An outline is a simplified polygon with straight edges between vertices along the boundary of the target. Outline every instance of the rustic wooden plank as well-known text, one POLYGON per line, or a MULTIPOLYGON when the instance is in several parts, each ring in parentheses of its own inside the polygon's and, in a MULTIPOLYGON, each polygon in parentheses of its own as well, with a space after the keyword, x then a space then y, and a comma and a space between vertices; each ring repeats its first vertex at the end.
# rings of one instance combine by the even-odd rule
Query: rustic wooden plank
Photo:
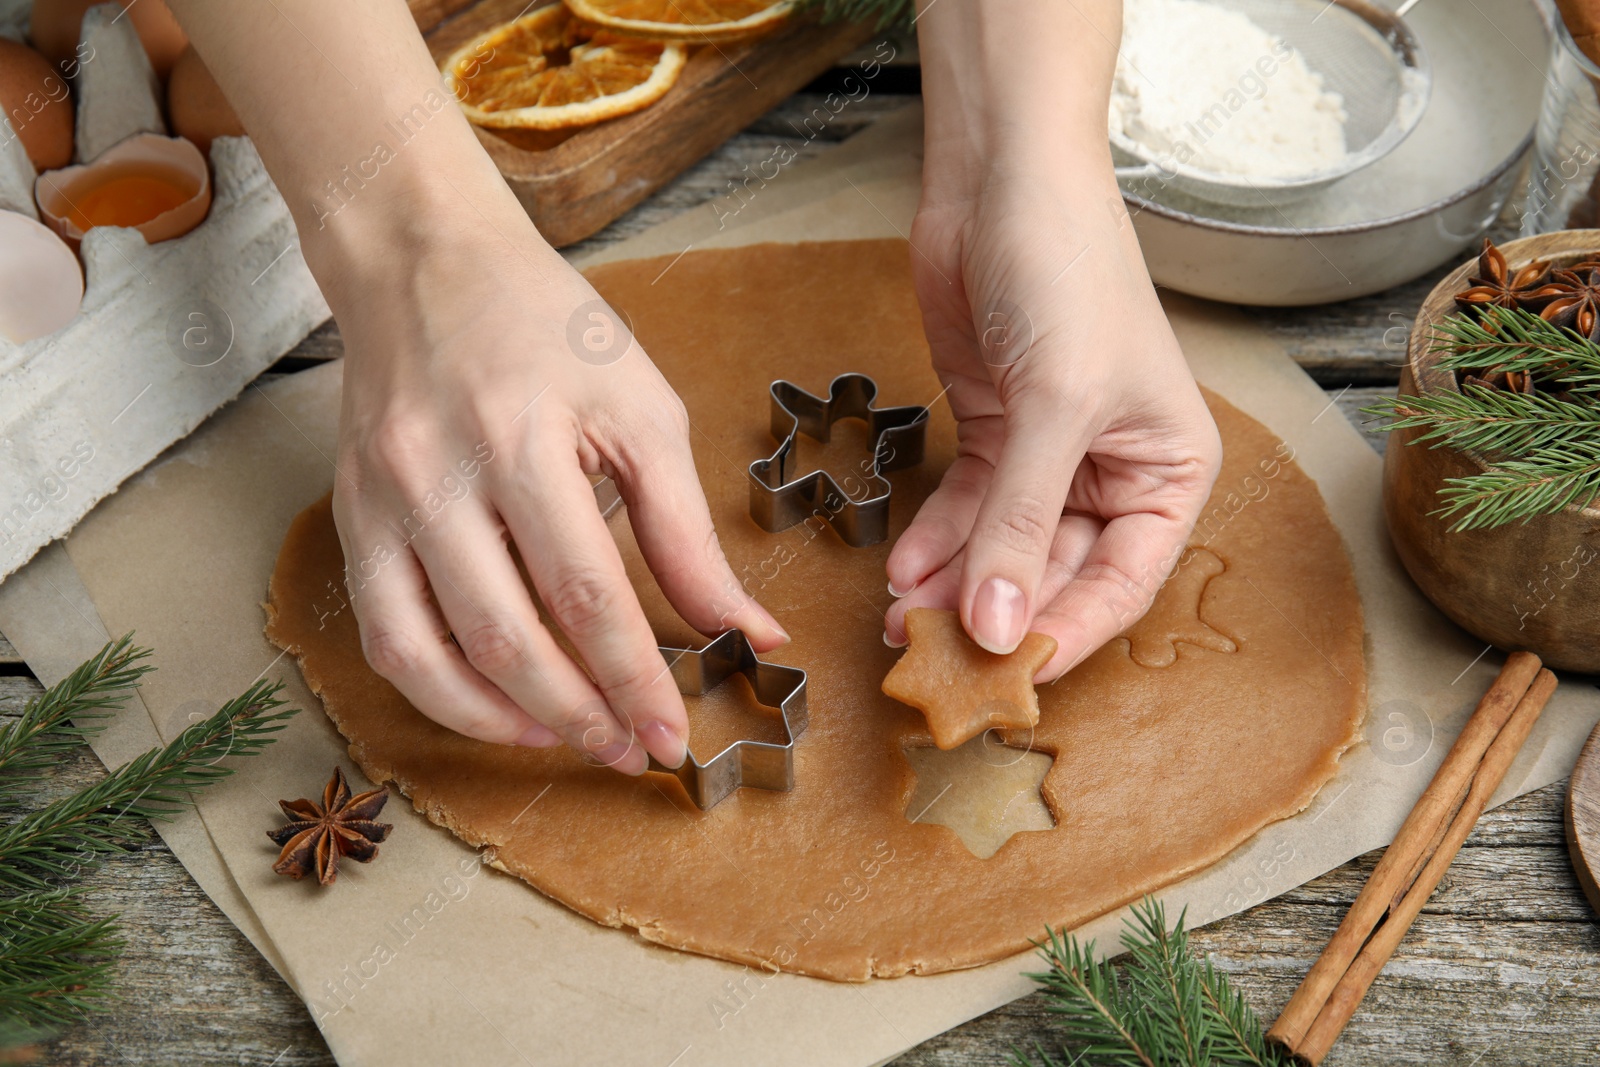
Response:
MULTIPOLYGON (((1284 346, 1288 353, 1324 387, 1351 384, 1369 386, 1397 384, 1414 318, 1431 289, 1472 252, 1467 252, 1412 281, 1359 299, 1314 307, 1241 309, 1284 346)), ((1517 237, 1518 221, 1509 204, 1488 235, 1498 244, 1517 237)))

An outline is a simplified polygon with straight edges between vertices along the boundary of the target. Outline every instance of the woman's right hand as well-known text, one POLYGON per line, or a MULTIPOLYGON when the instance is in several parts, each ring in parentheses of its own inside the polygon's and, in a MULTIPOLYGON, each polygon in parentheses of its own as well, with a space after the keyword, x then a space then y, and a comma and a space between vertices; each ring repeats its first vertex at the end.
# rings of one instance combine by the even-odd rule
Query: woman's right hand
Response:
POLYGON ((596 506, 587 474, 614 477, 646 561, 679 615, 707 635, 738 626, 761 651, 785 642, 785 632, 740 586, 720 551, 692 461, 684 408, 637 344, 611 325, 593 289, 543 241, 445 87, 403 0, 369 0, 359 5, 300 0, 220 5, 198 0, 170 0, 173 9, 242 121, 296 221, 302 252, 339 322, 347 354, 333 507, 367 659, 426 715, 463 734, 493 742, 543 746, 564 742, 626 773, 642 772, 648 752, 672 767, 683 760, 687 731, 684 706, 596 506), (519 555, 548 614, 576 652, 570 656, 543 624, 516 564, 519 555))
POLYGON ((446 196, 408 249, 350 255, 361 231, 341 236, 345 262, 367 264, 324 284, 337 311, 347 354, 333 507, 366 659, 423 713, 453 730, 486 741, 542 747, 565 743, 627 774, 643 772, 647 752, 671 767, 682 763, 688 734, 684 706, 593 497, 589 474, 614 478, 645 560, 680 616, 707 636, 737 626, 759 651, 785 643, 788 634, 739 584, 721 552, 691 455, 686 409, 637 343, 583 278, 545 245, 521 211, 490 219, 459 197, 446 196), (569 655, 542 622, 516 564, 518 555, 548 613, 577 654, 569 655))

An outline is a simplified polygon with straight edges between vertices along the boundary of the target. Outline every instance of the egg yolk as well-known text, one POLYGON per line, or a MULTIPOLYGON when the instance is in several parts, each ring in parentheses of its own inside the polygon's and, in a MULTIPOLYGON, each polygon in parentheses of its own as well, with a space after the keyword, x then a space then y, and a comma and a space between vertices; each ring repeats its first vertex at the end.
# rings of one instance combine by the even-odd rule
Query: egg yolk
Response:
POLYGON ((175 172, 152 169, 128 169, 110 173, 102 180, 74 196, 68 219, 83 233, 96 226, 135 227, 179 206, 193 197, 198 190, 192 179, 175 172))

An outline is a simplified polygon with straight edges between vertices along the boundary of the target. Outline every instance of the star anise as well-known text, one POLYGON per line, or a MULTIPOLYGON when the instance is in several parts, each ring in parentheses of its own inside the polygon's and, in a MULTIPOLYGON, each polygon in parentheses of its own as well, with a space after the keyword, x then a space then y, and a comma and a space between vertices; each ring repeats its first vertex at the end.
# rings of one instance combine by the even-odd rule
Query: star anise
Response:
POLYGON ((1550 282, 1548 261, 1534 261, 1512 274, 1503 253, 1486 238, 1478 260, 1478 273, 1468 279, 1470 287, 1455 295, 1456 305, 1465 312, 1490 306, 1538 311, 1560 294, 1560 290, 1550 282))
POLYGON ((1548 288, 1556 291, 1556 295, 1540 310, 1540 316, 1553 324, 1572 330, 1585 337, 1594 339, 1600 324, 1600 266, 1581 263, 1576 269, 1556 271, 1548 288))
POLYGON ((388 790, 382 787, 353 796, 341 769, 336 768, 324 791, 323 802, 320 806, 309 799, 279 802, 284 813, 291 821, 284 826, 267 832, 269 837, 283 848, 272 870, 297 880, 314 872, 321 885, 330 885, 336 880, 338 860, 341 855, 363 863, 371 861, 378 852, 377 844, 386 838, 393 825, 374 821, 388 799, 388 790))

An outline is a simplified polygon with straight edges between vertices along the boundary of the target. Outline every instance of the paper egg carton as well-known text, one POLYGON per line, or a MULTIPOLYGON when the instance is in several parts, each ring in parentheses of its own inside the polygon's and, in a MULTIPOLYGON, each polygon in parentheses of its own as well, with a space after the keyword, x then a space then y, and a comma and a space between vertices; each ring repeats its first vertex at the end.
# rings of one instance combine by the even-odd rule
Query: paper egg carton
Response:
MULTIPOLYGON (((206 221, 181 238, 149 245, 135 229, 99 228, 89 231, 79 250, 87 282, 81 311, 69 325, 47 337, 19 345, 0 339, 0 579, 16 569, 41 547, 68 532, 97 502, 246 387, 255 377, 330 315, 303 260, 289 212, 248 138, 218 138, 211 148, 213 199, 206 221)), ((91 9, 85 17, 77 80, 77 162, 84 162, 138 131, 166 134, 157 81, 129 20, 110 4, 91 9)), ((0 206, 38 217, 31 192, 35 175, 6 118, 0 119, 0 206)), ((0 0, 0 34, 16 37, 26 22, 27 4, 0 0)))

